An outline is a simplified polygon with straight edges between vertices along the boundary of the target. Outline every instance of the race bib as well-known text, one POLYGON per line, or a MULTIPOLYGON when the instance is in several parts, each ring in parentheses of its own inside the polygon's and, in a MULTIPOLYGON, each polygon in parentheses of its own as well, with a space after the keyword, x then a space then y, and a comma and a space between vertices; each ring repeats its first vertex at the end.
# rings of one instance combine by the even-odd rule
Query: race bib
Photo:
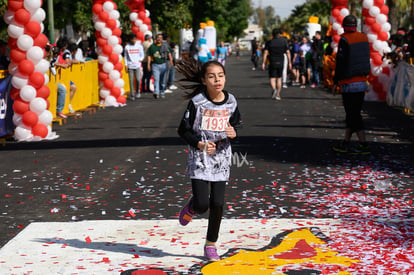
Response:
POLYGON ((202 130, 215 131, 224 131, 227 126, 229 119, 229 110, 213 110, 207 109, 203 111, 201 128, 202 130))

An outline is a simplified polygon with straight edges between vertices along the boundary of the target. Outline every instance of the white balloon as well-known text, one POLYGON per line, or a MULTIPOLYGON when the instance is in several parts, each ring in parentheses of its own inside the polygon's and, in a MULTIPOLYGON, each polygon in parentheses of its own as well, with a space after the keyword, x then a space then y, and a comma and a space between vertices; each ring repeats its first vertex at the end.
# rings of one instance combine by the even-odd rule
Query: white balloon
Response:
POLYGON ((42 1, 40 0, 24 0, 24 8, 29 11, 29 12, 33 14, 34 13, 40 8, 41 8, 42 1))
POLYGON ((32 47, 33 47, 34 42, 32 37, 28 35, 24 34, 20 36, 19 37, 17 40, 17 45, 20 50, 25 51, 26 51, 32 47))
POLYGON ((383 24, 382 23, 381 29, 382 27, 382 31, 389 32, 391 29, 391 24, 387 22, 383 24))
POLYGON ((103 64, 102 65, 106 63, 107 61, 108 63, 108 57, 107 57, 103 55, 99 55, 98 58, 98 60, 99 64, 103 64))
POLYGON ((37 97, 31 101, 30 102, 30 110, 31 110, 37 113, 38 115, 45 111, 47 107, 47 103, 44 98, 39 97, 37 97))
POLYGON ((14 21, 14 15, 15 13, 7 9, 4 14, 3 18, 6 24, 12 24, 14 21))
POLYGON ((28 77, 26 76, 24 76, 17 72, 18 73, 14 74, 11 80, 12 85, 17 89, 21 89, 23 86, 27 85, 28 81, 28 77))
POLYGON ((119 54, 121 54, 123 50, 122 46, 118 44, 119 45, 115 45, 113 48, 113 52, 119 54))
POLYGON ((35 71, 36 71, 40 72, 44 74, 49 70, 50 64, 47 60, 43 59, 39 61, 40 62, 35 65, 35 71))
POLYGON ((135 25, 139 27, 139 26, 143 24, 143 21, 140 19, 136 19, 134 22, 135 25))
POLYGON ((22 119, 22 115, 15 113, 13 115, 12 121, 13 119, 13 124, 17 126, 21 125, 23 124, 22 119))
POLYGON ((10 24, 9 26, 8 24, 7 32, 10 37, 18 39, 17 38, 20 36, 24 34, 24 28, 19 26, 15 24, 10 24))
POLYGON ((150 11, 146 9, 145 11, 146 13, 146 17, 150 17, 150 11))
POLYGON ((375 76, 379 76, 382 72, 382 67, 380 66, 372 66, 371 69, 372 74, 375 76))
POLYGON ((114 65, 110 62, 105 62, 103 65, 103 69, 106 73, 110 73, 113 69, 114 71, 114 65))
POLYGON ((113 47, 114 46, 118 44, 119 44, 119 40, 117 36, 113 35, 111 35, 108 39, 108 44, 113 47))
POLYGON ((146 24, 142 24, 139 28, 140 28, 140 31, 144 33, 148 30, 148 26, 146 24))
POLYGON ((115 81, 120 78, 120 72, 116 70, 112 70, 109 74, 109 78, 114 81, 115 81))
POLYGON ((133 13, 130 13, 129 17, 130 21, 134 22, 136 19, 137 21, 138 15, 136 12, 131 12, 133 13))
POLYGON ((35 21, 39 23, 41 23, 45 20, 46 16, 46 15, 45 11, 41 8, 37 9, 31 16, 31 21, 35 21))
POLYGON ((96 23, 95 21, 94 26, 97 31, 102 31, 105 27, 105 23, 100 21, 97 22, 96 23))
POLYGON ((116 103, 116 98, 111 95, 110 95, 106 97, 105 100, 105 106, 118 106, 117 101, 116 103))
POLYGON ((378 16, 376 18, 376 22, 382 25, 387 22, 387 16, 383 14, 378 14, 378 16))
POLYGON ((340 28, 341 28, 341 25, 339 23, 335 23, 332 25, 332 29, 336 31, 340 28))
POLYGON ((382 41, 378 40, 374 41, 372 45, 373 45, 373 49, 379 52, 381 52, 383 46, 382 41))
POLYGON ((342 8, 340 11, 340 15, 344 17, 350 14, 349 10, 346 8, 342 8))
POLYGON ((32 134, 31 132, 31 129, 25 128, 26 127, 17 126, 15 129, 14 135, 17 140, 20 141, 26 140, 34 136, 32 134))
POLYGON ((125 95, 125 91, 122 87, 121 90, 121 95, 125 95))
POLYGON ((374 43, 377 39, 377 34, 372 33, 368 33, 367 36, 370 43, 374 43))
POLYGON ((117 79, 114 83, 114 87, 115 86, 119 88, 123 88, 125 85, 125 83, 123 79, 121 78, 117 79))
POLYGON ((52 114, 49 110, 47 110, 43 111, 38 117, 39 119, 39 123, 46 125, 46 126, 52 123, 53 119, 53 115, 52 114))
POLYGON ((47 85, 49 82, 49 75, 45 73, 44 72, 44 76, 45 82, 44 80, 44 85, 47 85))
POLYGON ((112 10, 109 14, 111 18, 112 18, 116 20, 118 20, 120 18, 120 14, 118 10, 112 10))
POLYGON ((105 98, 110 95, 110 91, 106 89, 101 89, 100 92, 100 96, 101 98, 105 98))
POLYGON ((37 46, 34 46, 28 50, 26 54, 27 58, 27 59, 31 60, 34 64, 36 64, 41 60, 43 59, 44 54, 43 49, 37 46))
POLYGON ((20 97, 25 101, 29 102, 36 98, 36 89, 30 85, 26 85, 22 87, 20 91, 20 97))
POLYGON ((369 9, 374 5, 374 1, 372 0, 363 0, 363 3, 362 4, 364 8, 369 9))
POLYGON ((10 61, 8 68, 8 72, 13 75, 17 72, 18 68, 18 67, 15 63, 11 62, 10 61))
POLYGON ((341 27, 337 30, 338 35, 342 35, 344 33, 344 29, 345 28, 341 27))
POLYGON ((374 6, 372 6, 369 10, 369 14, 374 17, 375 17, 380 14, 380 9, 378 7, 374 6))
POLYGON ((45 29, 44 26, 45 25, 41 22, 40 24, 39 22, 41 29, 41 33, 43 33, 45 29))
POLYGON ((367 25, 363 25, 363 32, 367 34, 368 34, 372 33, 371 28, 367 25))
POLYGON ((107 12, 111 12, 110 11, 114 10, 114 4, 112 2, 108 1, 104 3, 103 6, 103 10, 107 12))
POLYGON ((112 33, 111 29, 110 29, 106 27, 102 29, 101 32, 101 36, 104 38, 108 39, 112 34, 112 33))

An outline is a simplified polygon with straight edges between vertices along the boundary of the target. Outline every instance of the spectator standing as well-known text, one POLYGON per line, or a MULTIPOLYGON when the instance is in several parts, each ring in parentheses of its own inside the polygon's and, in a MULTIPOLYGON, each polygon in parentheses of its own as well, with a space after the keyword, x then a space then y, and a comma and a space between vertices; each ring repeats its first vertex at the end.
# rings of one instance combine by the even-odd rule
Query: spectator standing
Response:
POLYGON ((282 100, 280 95, 282 87, 282 78, 284 58, 284 54, 286 53, 288 57, 289 62, 288 66, 291 70, 290 53, 288 43, 286 39, 280 35, 281 33, 279 29, 273 29, 272 34, 273 38, 266 43, 264 51, 263 58, 262 69, 265 70, 265 63, 268 56, 269 56, 269 73, 270 85, 272 89, 272 98, 275 98, 277 100, 282 100))
POLYGON ((137 41, 137 37, 135 34, 131 34, 129 38, 129 43, 125 46, 124 51, 126 65, 128 72, 130 87, 130 95, 132 102, 136 98, 140 98, 141 96, 140 84, 141 78, 141 62, 144 58, 144 50, 140 42, 137 41))
POLYGON ((321 73, 323 54, 323 43, 321 38, 321 34, 318 30, 315 34, 312 44, 312 50, 311 48, 312 56, 311 54, 312 78, 312 83, 311 87, 313 88, 321 86, 320 85, 321 77, 321 73))
POLYGON ((303 36, 302 38, 302 42, 300 45, 301 58, 302 58, 301 62, 303 67, 301 69, 302 72, 301 77, 301 88, 305 88, 307 83, 310 83, 311 75, 311 45, 307 36, 303 36))
POLYGON ((292 47, 291 45, 292 51, 292 66, 293 82, 293 86, 297 86, 300 85, 300 64, 301 62, 299 52, 300 48, 299 47, 299 39, 297 36, 293 36, 292 41, 292 47))
POLYGON ((259 44, 255 36, 254 38, 251 42, 251 52, 252 50, 251 56, 251 60, 253 64, 252 70, 256 70, 258 65, 259 57, 257 56, 257 52, 259 44))
POLYGON ((332 149, 338 152, 364 154, 370 154, 366 141, 361 113, 363 103, 365 94, 368 88, 367 83, 367 78, 370 72, 370 49, 367 36, 363 33, 356 31, 357 25, 357 18, 352 15, 348 15, 343 19, 344 34, 342 34, 338 45, 338 50, 336 58, 336 63, 333 92, 336 90, 336 85, 341 85, 343 103, 346 115, 346 127, 344 140, 332 149), (355 148, 350 148, 349 144, 353 133, 357 135, 359 142, 355 148))
POLYGON ((156 99, 165 97, 166 81, 165 76, 166 78, 167 62, 170 62, 170 65, 173 66, 173 62, 171 52, 165 44, 163 46, 163 38, 162 34, 157 34, 155 41, 148 49, 147 53, 148 57, 148 67, 147 65, 148 70, 152 72, 154 79, 154 98, 156 99))
POLYGON ((151 92, 150 89, 150 85, 152 73, 148 69, 148 58, 147 51, 150 46, 151 46, 152 42, 152 35, 150 34, 146 34, 144 40, 145 38, 145 40, 142 45, 143 46, 144 54, 144 58, 142 62, 143 71, 143 75, 141 89, 142 92, 151 92))

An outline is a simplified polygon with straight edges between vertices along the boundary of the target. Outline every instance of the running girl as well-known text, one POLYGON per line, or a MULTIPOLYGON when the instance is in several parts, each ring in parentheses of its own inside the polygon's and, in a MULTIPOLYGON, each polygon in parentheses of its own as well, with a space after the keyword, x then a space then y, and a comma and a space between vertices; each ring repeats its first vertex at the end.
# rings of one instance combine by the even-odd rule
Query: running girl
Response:
POLYGON ((230 139, 234 139, 237 135, 236 130, 241 124, 240 115, 235 97, 231 94, 224 90, 226 79, 224 66, 216 61, 210 61, 203 64, 189 58, 178 63, 176 67, 178 71, 184 75, 183 82, 192 82, 192 84, 181 85, 185 88, 194 90, 185 97, 190 100, 179 127, 178 132, 189 146, 187 173, 191 179, 192 187, 192 195, 180 212, 179 217, 180 224, 184 226, 188 224, 194 215, 205 213, 210 208, 206 241, 204 248, 204 254, 208 261, 220 261, 215 244, 218 238, 224 205, 224 196, 226 184, 229 178, 232 152, 231 151, 230 139))

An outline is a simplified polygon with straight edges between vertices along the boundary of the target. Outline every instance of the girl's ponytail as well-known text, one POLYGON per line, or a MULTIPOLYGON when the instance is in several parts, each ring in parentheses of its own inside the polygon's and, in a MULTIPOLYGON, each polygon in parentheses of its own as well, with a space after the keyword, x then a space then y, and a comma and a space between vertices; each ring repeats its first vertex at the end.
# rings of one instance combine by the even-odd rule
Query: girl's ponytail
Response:
POLYGON ((178 85, 182 87, 185 90, 193 90, 190 92, 186 92, 183 98, 190 99, 196 95, 206 90, 205 84, 204 86, 201 79, 203 77, 202 72, 202 64, 201 62, 190 57, 186 57, 188 58, 184 58, 177 62, 176 66, 176 70, 183 75, 182 79, 178 80, 178 85))

